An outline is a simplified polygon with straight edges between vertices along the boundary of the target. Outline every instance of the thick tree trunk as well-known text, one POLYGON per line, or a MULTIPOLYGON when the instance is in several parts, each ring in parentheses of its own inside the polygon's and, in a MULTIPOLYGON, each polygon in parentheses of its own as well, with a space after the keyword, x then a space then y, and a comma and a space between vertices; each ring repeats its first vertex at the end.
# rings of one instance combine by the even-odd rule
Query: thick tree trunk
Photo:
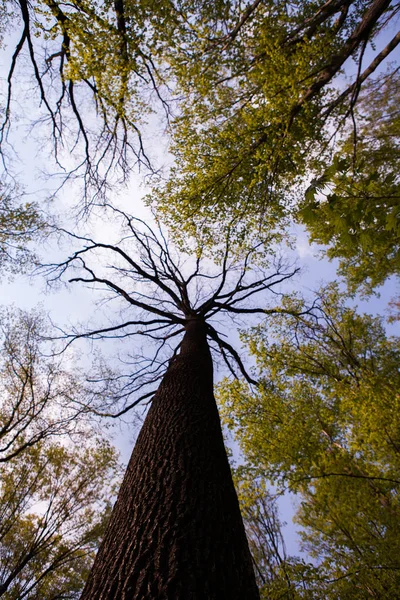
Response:
POLYGON ((172 361, 156 394, 137 441, 105 536, 82 596, 81 600, 212 600, 255 600, 259 598, 250 555, 223 441, 218 412, 213 393, 212 362, 203 323, 194 320, 189 322, 179 355, 172 361))

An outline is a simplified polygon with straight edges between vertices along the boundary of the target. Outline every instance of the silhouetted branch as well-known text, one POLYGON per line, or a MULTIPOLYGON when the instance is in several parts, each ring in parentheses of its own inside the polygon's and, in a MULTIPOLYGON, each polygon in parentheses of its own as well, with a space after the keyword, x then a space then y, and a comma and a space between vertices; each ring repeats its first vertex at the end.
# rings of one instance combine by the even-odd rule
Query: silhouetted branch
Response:
POLYGON ((43 106, 44 113, 33 121, 34 125, 50 124, 50 139, 56 164, 62 169, 62 185, 79 177, 83 183, 83 209, 87 208, 97 201, 105 201, 111 175, 115 181, 124 181, 137 163, 151 172, 152 166, 144 148, 139 115, 133 96, 139 97, 143 88, 155 91, 165 113, 169 116, 169 108, 161 92, 162 80, 155 62, 144 49, 146 43, 132 29, 128 30, 123 3, 117 0, 106 16, 96 6, 74 0, 66 6, 57 0, 50 0, 42 4, 18 0, 16 6, 21 18, 22 32, 11 57, 7 78, 7 89, 4 116, 0 125, 0 152, 5 168, 7 168, 5 148, 12 119, 13 105, 13 84, 22 50, 26 48, 39 99, 38 110, 43 106), (102 56, 105 52, 104 44, 96 38, 99 31, 110 45, 108 52, 115 55, 115 74, 109 76, 102 64, 102 56), (84 44, 94 56, 89 68, 85 64, 81 49, 84 44), (46 42, 44 49, 38 45, 36 38, 46 37, 51 31, 51 44, 46 42), (75 160, 71 168, 62 157, 61 150, 75 160))
MULTIPOLYGON (((64 281, 98 286, 105 291, 126 310, 135 310, 134 315, 103 327, 91 327, 84 331, 60 332, 60 337, 69 345, 72 341, 84 338, 94 340, 102 339, 145 338, 151 341, 151 359, 133 351, 133 359, 129 363, 131 373, 116 392, 117 399, 126 403, 121 410, 98 409, 97 414, 112 416, 122 415, 152 394, 145 386, 151 386, 163 376, 172 354, 178 352, 180 340, 189 322, 195 319, 207 323, 206 331, 213 351, 220 355, 233 377, 242 376, 249 384, 256 385, 257 381, 251 376, 237 350, 227 337, 219 332, 213 321, 216 316, 250 315, 264 317, 270 314, 283 313, 299 317, 313 309, 291 310, 281 307, 270 308, 266 302, 266 293, 283 294, 274 290, 299 272, 299 268, 291 268, 280 259, 263 268, 256 262, 263 245, 258 244, 240 259, 230 252, 229 233, 220 252, 221 262, 213 265, 209 258, 198 255, 193 260, 189 255, 176 252, 161 228, 156 231, 141 219, 129 215, 106 204, 106 208, 122 223, 123 234, 118 243, 99 242, 92 238, 57 230, 83 246, 76 250, 63 262, 45 267, 50 282, 64 281), (143 394, 132 402, 126 402, 129 396, 141 392, 143 394), (170 342, 177 339, 175 351, 170 342)), ((99 377, 98 383, 108 379, 99 377)))

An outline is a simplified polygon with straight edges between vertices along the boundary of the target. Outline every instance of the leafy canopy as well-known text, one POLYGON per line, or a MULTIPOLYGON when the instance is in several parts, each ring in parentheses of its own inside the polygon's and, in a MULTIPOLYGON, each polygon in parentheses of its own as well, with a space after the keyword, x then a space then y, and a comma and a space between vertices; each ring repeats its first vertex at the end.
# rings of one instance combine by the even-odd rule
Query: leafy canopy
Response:
POLYGON ((66 178, 83 176, 85 200, 105 197, 110 182, 126 177, 136 161, 150 166, 142 133, 146 114, 153 108, 165 117, 164 122, 170 128, 174 166, 164 189, 152 199, 173 223, 195 228, 206 219, 208 227, 216 220, 239 223, 247 218, 252 225, 263 221, 266 230, 277 228, 288 207, 288 193, 300 182, 310 164, 326 150, 331 132, 341 127, 355 104, 360 86, 397 46, 400 36, 393 37, 366 67, 362 61, 369 43, 381 44, 378 34, 387 29, 399 8, 388 0, 341 0, 305 2, 259 1, 241 3, 225 0, 212 3, 189 0, 162 2, 128 0, 62 3, 57 0, 19 0, 20 38, 11 57, 0 142, 5 143, 16 107, 13 98, 13 83, 23 51, 27 53, 42 110, 39 117, 50 125, 54 157, 67 168, 66 178), (341 92, 334 79, 345 69, 349 58, 356 60, 360 74, 341 92), (64 154, 73 151, 74 166, 70 168, 64 154))
POLYGON ((210 236, 217 235, 221 223, 235 223, 241 235, 246 236, 246 224, 260 228, 267 237, 280 236, 283 221, 302 192, 300 186, 310 168, 319 170, 321 161, 330 154, 332 135, 340 130, 351 115, 362 82, 369 77, 400 40, 398 35, 366 67, 363 61, 366 48, 388 24, 398 9, 389 2, 355 2, 339 0, 331 2, 258 2, 247 3, 221 2, 209 9, 209 3, 179 2, 179 23, 166 31, 178 30, 174 42, 163 50, 175 76, 177 89, 183 98, 172 126, 172 150, 175 162, 164 188, 154 193, 157 208, 179 230, 183 224, 198 233, 218 221, 210 236), (337 76, 347 71, 348 59, 354 59, 359 69, 358 77, 351 76, 349 86, 343 90, 337 83, 337 76))
MULTIPOLYGON (((342 598, 388 597, 398 589, 400 536, 399 521, 399 446, 399 339, 387 337, 382 319, 360 314, 345 305, 345 297, 333 286, 322 291, 312 314, 296 319, 288 315, 271 317, 272 325, 253 330, 246 338, 259 366, 261 379, 259 389, 254 393, 245 385, 237 383, 223 385, 220 394, 224 422, 235 432, 253 477, 258 474, 283 490, 288 489, 300 496, 296 520, 301 524, 304 547, 315 560, 318 568, 316 581, 322 586, 317 597, 342 598)), ((286 301, 298 310, 304 304, 298 297, 286 301)))
POLYGON ((387 75, 367 85, 358 105, 357 118, 358 130, 350 132, 339 146, 333 163, 322 176, 314 181, 307 191, 300 214, 300 219, 307 227, 311 235, 311 241, 327 245, 326 255, 330 258, 339 258, 341 273, 346 276, 351 291, 361 288, 367 292, 384 282, 388 276, 400 274, 400 216, 399 207, 400 189, 399 170, 400 148, 400 120, 398 106, 400 87, 400 78, 397 71, 394 75, 387 75), (356 148, 353 143, 355 133, 357 137, 356 148))

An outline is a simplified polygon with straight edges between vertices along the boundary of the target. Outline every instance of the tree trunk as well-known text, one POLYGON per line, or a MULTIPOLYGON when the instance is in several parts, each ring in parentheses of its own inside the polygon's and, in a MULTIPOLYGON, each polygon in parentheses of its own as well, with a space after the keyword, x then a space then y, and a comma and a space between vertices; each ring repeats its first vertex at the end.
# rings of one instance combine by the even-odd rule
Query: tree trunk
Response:
POLYGON ((258 600, 259 596, 239 507, 223 442, 219 417, 213 393, 213 376, 212 361, 206 338, 204 323, 194 319, 188 322, 180 353, 171 363, 155 396, 135 446, 107 531, 84 590, 81 600, 258 600))

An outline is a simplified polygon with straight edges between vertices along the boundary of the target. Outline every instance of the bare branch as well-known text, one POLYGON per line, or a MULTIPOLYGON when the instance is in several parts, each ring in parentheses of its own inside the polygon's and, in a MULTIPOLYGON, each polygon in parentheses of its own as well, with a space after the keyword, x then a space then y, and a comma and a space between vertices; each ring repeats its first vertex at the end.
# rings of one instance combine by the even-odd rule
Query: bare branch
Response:
POLYGON ((132 350, 132 359, 128 363, 132 374, 125 376, 104 373, 91 382, 108 387, 112 380, 119 381, 118 387, 110 392, 118 403, 124 402, 123 408, 96 408, 96 414, 113 417, 121 416, 154 394, 154 385, 165 373, 171 354, 177 354, 182 337, 193 320, 205 323, 207 336, 214 350, 220 354, 231 375, 244 377, 249 384, 256 385, 234 345, 219 333, 210 319, 221 313, 233 319, 238 315, 251 315, 263 317, 282 313, 301 318, 309 309, 297 312, 280 307, 272 308, 265 305, 267 291, 280 296, 274 289, 298 273, 298 268, 288 268, 280 258, 265 267, 253 263, 264 248, 259 243, 241 259, 230 251, 229 232, 219 254, 221 262, 213 265, 208 257, 196 256, 189 276, 182 273, 181 264, 189 266, 191 256, 182 254, 183 259, 175 252, 161 228, 156 232, 145 222, 107 204, 106 208, 121 222, 124 233, 118 243, 99 242, 91 238, 57 229, 57 233, 69 236, 70 240, 81 245, 62 264, 45 266, 51 282, 63 281, 96 285, 112 293, 109 298, 123 307, 140 311, 137 315, 120 321, 68 333, 60 329, 59 339, 65 339, 68 345, 77 339, 102 339, 145 338, 151 341, 152 358, 143 355, 142 351, 132 350), (127 401, 133 394, 140 394, 132 401, 127 401), (171 343, 176 339, 178 343, 174 350, 171 343))

